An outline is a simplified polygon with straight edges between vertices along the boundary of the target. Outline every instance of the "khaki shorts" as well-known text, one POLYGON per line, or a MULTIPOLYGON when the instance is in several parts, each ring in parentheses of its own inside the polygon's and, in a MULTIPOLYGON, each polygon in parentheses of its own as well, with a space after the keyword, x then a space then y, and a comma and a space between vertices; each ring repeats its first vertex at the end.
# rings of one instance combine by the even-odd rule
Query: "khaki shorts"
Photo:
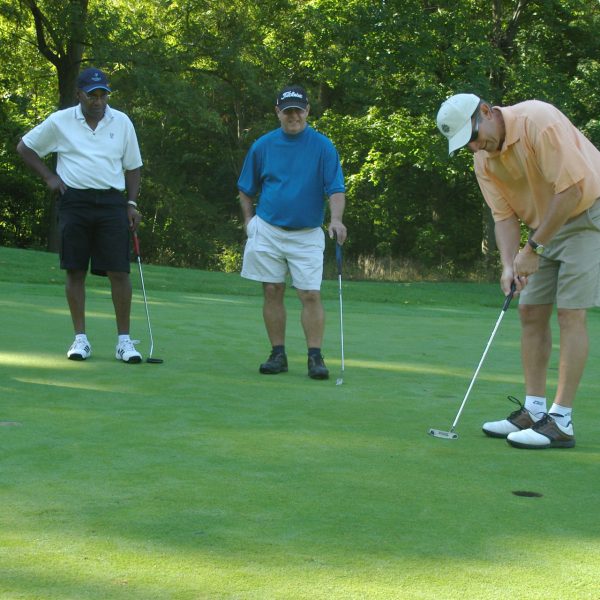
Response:
POLYGON ((544 254, 540 256, 539 270, 528 279, 527 285, 520 295, 520 304, 556 304, 557 308, 574 309, 585 309, 600 305, 600 200, 597 200, 590 208, 561 227, 556 235, 546 247, 544 254))
POLYGON ((287 230, 271 225, 255 215, 247 226, 247 237, 241 274, 244 278, 267 283, 284 283, 288 272, 291 276, 293 287, 302 290, 320 290, 322 281, 325 240, 323 229, 319 227, 296 230, 287 230))

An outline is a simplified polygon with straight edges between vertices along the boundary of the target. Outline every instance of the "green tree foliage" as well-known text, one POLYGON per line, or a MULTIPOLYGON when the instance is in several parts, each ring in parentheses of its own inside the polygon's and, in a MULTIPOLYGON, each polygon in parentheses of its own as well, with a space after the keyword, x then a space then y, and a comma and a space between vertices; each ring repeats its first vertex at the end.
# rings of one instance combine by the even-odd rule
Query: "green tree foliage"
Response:
POLYGON ((144 250, 150 260, 222 270, 237 268, 244 237, 237 212, 236 179, 248 146, 259 136, 278 125, 273 110, 276 89, 290 82, 304 84, 311 98, 311 123, 334 140, 340 153, 348 185, 347 222, 350 232, 346 253, 412 259, 448 270, 467 268, 481 258, 482 247, 492 249, 489 215, 471 172, 471 159, 465 152, 449 161, 445 142, 434 125, 439 103, 454 92, 472 91, 493 102, 507 104, 534 97, 556 104, 599 145, 600 141, 600 101, 597 93, 600 76, 598 29, 600 8, 596 0, 466 0, 462 2, 418 0, 263 0, 259 2, 197 0, 86 1, 0 0, 0 190, 2 244, 43 246, 50 217, 42 186, 23 170, 13 151, 19 136, 61 104, 74 86, 64 75, 67 64, 94 64, 111 72, 114 91, 110 103, 130 115, 136 125, 144 159, 142 195, 144 250))

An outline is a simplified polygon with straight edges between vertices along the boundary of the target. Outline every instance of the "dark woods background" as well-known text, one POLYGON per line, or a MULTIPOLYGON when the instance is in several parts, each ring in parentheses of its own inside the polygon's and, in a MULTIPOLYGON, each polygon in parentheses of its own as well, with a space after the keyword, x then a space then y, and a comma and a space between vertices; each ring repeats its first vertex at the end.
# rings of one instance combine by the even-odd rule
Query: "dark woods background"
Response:
POLYGON ((129 114, 136 126, 145 163, 140 207, 145 219, 141 235, 147 260, 172 265, 231 271, 239 267, 243 239, 235 187, 240 165, 250 144, 260 135, 278 126, 273 107, 277 89, 291 81, 306 86, 311 100, 311 124, 331 138, 340 152, 347 183, 348 206, 345 219, 350 232, 346 256, 407 260, 442 271, 448 277, 458 276, 495 257, 491 225, 471 171, 471 159, 466 153, 448 161, 444 139, 436 132, 435 117, 440 102, 453 93, 472 91, 499 105, 535 98, 555 103, 599 146, 600 10, 598 0, 473 0, 430 2, 426 0, 226 0, 108 0, 0 0, 0 245, 52 249, 53 204, 42 184, 20 164, 14 149, 20 136, 57 108, 73 105, 75 80, 80 66, 96 65, 111 74, 111 105, 129 114))

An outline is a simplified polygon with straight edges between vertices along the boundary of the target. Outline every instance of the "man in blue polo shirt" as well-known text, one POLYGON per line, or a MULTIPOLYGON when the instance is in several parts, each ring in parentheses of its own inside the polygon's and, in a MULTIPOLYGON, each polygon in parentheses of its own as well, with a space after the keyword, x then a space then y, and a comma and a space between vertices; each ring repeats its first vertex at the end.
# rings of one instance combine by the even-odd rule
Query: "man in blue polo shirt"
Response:
POLYGON ((345 205, 345 186, 338 153, 330 140, 306 124, 310 108, 305 90, 298 86, 288 86, 278 94, 275 111, 282 127, 264 135, 254 142, 247 155, 238 182, 239 194, 247 235, 241 276, 262 282, 264 298, 263 317, 272 349, 268 360, 259 367, 262 374, 276 374, 289 370, 285 348, 286 314, 284 299, 286 277, 288 272, 302 304, 301 321, 308 349, 308 375, 314 379, 327 379, 329 375, 321 353, 325 318, 320 292, 323 270, 325 197, 329 197, 330 217, 328 233, 342 245, 348 233, 342 221, 345 205), (258 201, 254 212, 254 201, 257 196, 258 201))
POLYGON ((85 330, 85 281, 89 265, 93 274, 109 276, 117 326, 116 358, 127 363, 140 363, 142 358, 129 334, 132 291, 130 279, 130 232, 136 229, 141 220, 136 201, 140 186, 140 169, 142 162, 134 128, 127 115, 108 106, 109 87, 106 75, 94 67, 83 70, 79 75, 77 85, 78 104, 52 114, 23 137, 16 148, 26 165, 42 178, 50 190, 59 194, 60 264, 66 271, 66 294, 76 338, 67 352, 68 359, 81 361, 91 357, 91 346, 85 330), (50 153, 58 154, 55 174, 42 159, 50 153))

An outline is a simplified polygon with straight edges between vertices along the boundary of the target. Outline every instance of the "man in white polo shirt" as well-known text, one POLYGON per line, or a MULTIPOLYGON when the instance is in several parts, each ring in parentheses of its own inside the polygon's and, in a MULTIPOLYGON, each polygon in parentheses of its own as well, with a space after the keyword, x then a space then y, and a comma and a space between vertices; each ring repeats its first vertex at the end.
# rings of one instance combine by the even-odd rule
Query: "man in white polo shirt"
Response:
POLYGON ((66 294, 76 338, 66 354, 70 360, 84 360, 91 356, 91 344, 87 338, 85 324, 85 281, 90 262, 92 274, 107 276, 110 281, 118 335, 115 357, 127 363, 140 363, 142 358, 130 337, 130 315, 132 292, 130 277, 130 231, 135 231, 141 220, 136 201, 140 186, 142 160, 134 128, 128 116, 107 105, 110 89, 106 75, 98 69, 92 67, 80 72, 77 85, 78 105, 54 113, 24 136, 16 147, 27 166, 42 178, 50 190, 59 194, 60 265, 66 272, 66 294), (51 171, 42 159, 50 153, 57 153, 56 174, 51 171))

